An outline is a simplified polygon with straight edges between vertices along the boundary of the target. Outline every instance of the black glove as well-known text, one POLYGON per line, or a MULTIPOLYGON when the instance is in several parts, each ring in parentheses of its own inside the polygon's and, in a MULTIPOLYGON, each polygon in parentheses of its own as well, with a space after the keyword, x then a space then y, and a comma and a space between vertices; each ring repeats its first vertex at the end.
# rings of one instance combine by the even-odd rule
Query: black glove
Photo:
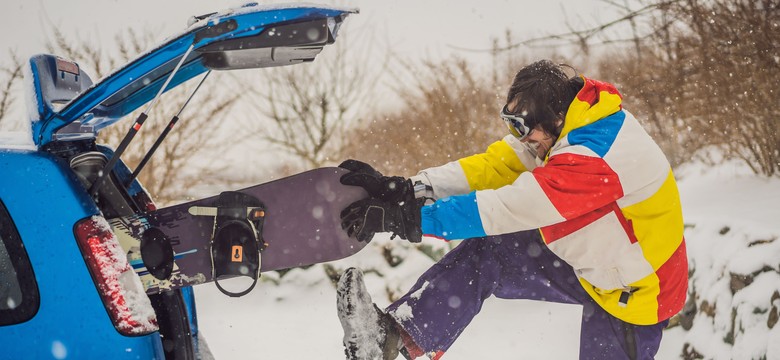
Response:
POLYGON ((379 172, 369 165, 360 161, 349 159, 342 163, 338 166, 351 171, 340 178, 342 184, 346 185, 359 186, 365 189, 369 196, 386 202, 397 203, 405 201, 408 199, 414 199, 414 189, 410 181, 403 177, 395 176, 390 177, 384 176, 379 172))
POLYGON ((397 236, 414 243, 420 242, 422 237, 421 224, 421 214, 420 209, 424 203, 424 199, 416 199, 398 204, 389 202, 384 202, 375 198, 367 198, 353 203, 341 211, 342 227, 350 237, 354 237, 359 241, 369 242, 376 232, 393 232, 392 239, 397 236))

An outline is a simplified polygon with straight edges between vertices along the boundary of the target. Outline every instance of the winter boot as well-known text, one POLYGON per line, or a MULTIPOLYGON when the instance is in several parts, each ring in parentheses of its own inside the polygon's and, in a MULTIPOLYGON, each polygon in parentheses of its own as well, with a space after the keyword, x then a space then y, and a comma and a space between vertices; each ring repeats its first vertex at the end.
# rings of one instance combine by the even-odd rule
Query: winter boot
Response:
POLYGON ((344 332, 343 343, 345 347, 345 352, 347 360, 385 360, 394 359, 398 356, 401 343, 399 333, 395 321, 387 314, 374 305, 363 281, 363 273, 355 268, 348 268, 339 280, 337 291, 337 303, 338 313, 344 332))

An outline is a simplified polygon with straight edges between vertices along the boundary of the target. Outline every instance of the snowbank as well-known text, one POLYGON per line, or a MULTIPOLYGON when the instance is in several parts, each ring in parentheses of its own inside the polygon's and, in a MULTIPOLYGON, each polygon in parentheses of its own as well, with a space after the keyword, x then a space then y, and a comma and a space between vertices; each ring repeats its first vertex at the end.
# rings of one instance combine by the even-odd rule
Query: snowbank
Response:
POLYGON ((737 162, 727 162, 714 168, 698 164, 691 164, 679 170, 681 195, 686 226, 686 237, 690 262, 689 300, 681 322, 684 328, 678 335, 682 343, 678 354, 684 353, 687 358, 728 359, 780 359, 780 327, 777 323, 780 304, 780 209, 780 179, 757 177, 746 166, 737 162))

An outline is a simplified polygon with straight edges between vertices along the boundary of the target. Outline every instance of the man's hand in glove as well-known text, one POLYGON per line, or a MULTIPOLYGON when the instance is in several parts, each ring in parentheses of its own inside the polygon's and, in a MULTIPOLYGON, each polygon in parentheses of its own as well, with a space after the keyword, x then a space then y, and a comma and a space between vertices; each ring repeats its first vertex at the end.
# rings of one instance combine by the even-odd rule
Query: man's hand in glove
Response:
POLYGON ((369 165, 360 161, 350 159, 341 163, 339 167, 349 170, 350 172, 341 177, 341 183, 345 185, 359 186, 365 189, 370 197, 379 199, 386 202, 398 203, 414 199, 414 189, 410 181, 402 177, 396 176, 389 177, 382 174, 369 165))
POLYGON ((420 242, 422 237, 420 221, 421 214, 420 209, 424 201, 423 199, 414 199, 399 204, 394 202, 385 202, 375 198, 369 198, 354 202, 341 212, 342 227, 350 237, 354 237, 359 241, 369 242, 376 232, 393 232, 393 237, 398 236, 411 242, 420 242))

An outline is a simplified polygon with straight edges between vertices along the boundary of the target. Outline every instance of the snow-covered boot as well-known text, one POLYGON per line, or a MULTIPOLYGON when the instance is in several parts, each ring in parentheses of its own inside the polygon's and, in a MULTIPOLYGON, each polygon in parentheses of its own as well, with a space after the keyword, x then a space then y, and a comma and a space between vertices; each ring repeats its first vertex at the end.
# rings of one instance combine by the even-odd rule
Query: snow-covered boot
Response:
POLYGON ((346 358, 350 360, 382 360, 395 359, 399 353, 400 340, 399 331, 396 327, 395 321, 387 314, 374 305, 363 281, 363 273, 355 268, 348 268, 339 280, 337 291, 337 303, 338 313, 344 332, 343 343, 345 347, 346 358))

